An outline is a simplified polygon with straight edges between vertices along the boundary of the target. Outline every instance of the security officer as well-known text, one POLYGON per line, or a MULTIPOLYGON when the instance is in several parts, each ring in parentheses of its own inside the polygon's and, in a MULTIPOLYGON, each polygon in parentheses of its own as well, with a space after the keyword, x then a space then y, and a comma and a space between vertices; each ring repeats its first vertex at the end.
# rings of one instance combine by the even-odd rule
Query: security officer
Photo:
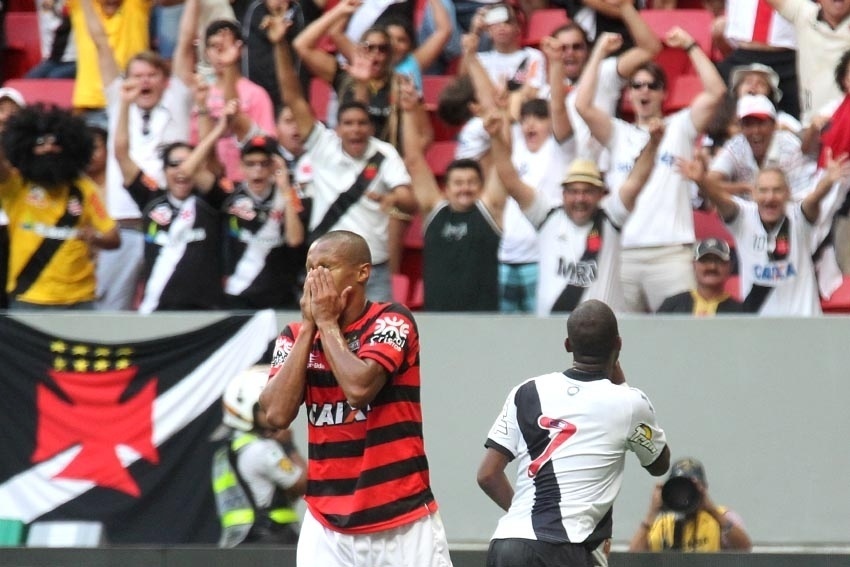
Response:
POLYGON ((270 427, 258 405, 259 395, 268 380, 267 368, 256 366, 237 375, 226 388, 223 398, 223 423, 232 429, 229 443, 216 452, 213 464, 213 489, 222 526, 220 547, 233 547, 240 544, 297 544, 299 530, 298 517, 293 505, 294 499, 303 494, 306 487, 306 470, 305 461, 292 444, 290 431, 280 431, 270 427))

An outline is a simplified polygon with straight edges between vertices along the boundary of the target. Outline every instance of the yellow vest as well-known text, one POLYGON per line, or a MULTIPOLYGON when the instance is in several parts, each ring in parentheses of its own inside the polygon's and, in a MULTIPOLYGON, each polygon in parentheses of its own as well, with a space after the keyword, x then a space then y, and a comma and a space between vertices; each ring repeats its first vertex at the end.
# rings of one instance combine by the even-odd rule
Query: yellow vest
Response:
MULTIPOLYGON (((682 524, 681 551, 686 552, 716 552, 721 550, 721 524, 708 512, 701 510, 695 516, 685 519, 682 524)), ((650 550, 656 552, 669 550, 673 549, 677 515, 672 513, 663 513, 656 518, 647 536, 650 550)), ((721 513, 725 512, 725 507, 718 507, 721 513)))

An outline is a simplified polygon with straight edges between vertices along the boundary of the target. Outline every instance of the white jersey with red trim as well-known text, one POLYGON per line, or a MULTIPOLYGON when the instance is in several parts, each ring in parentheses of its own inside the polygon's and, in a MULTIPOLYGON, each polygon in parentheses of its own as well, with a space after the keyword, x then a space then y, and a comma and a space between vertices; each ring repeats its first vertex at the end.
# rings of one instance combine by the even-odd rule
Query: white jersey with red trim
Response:
POLYGON ((621 486, 627 450, 635 452, 642 466, 649 466, 660 456, 666 444, 665 432, 658 426, 652 403, 640 390, 623 385, 613 385, 605 375, 571 369, 530 379, 515 387, 508 396, 503 409, 489 432, 486 446, 504 454, 510 459, 519 458, 515 492, 509 511, 499 521, 493 539, 518 538, 556 543, 596 541, 610 536, 612 506, 621 486))

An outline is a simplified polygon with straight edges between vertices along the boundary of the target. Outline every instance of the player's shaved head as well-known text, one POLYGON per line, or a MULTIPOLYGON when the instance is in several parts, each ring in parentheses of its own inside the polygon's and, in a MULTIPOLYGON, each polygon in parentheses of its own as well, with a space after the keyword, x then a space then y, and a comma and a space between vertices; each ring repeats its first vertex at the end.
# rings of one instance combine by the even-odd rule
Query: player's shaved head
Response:
POLYGON ((357 234, 349 231, 340 230, 329 232, 317 239, 313 245, 314 247, 320 244, 330 245, 336 254, 355 265, 372 263, 371 255, 369 247, 364 238, 357 234))
POLYGON ((613 353, 619 349, 620 345, 617 319, 610 307, 601 301, 595 300, 590 300, 580 304, 570 315, 567 322, 568 348, 572 353, 575 361, 591 364, 601 364, 609 361, 613 353))

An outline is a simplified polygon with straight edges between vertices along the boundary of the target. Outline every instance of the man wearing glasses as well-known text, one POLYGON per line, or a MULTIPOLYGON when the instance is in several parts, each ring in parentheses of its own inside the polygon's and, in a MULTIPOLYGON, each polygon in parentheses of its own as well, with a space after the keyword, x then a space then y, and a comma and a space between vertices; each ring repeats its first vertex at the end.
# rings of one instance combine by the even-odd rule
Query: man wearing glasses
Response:
MULTIPOLYGON (((679 27, 674 27, 666 34, 665 41, 670 47, 686 50, 705 90, 694 98, 690 106, 665 118, 665 133, 658 150, 655 166, 622 233, 622 262, 621 273, 627 311, 654 312, 664 299, 693 287, 692 248, 695 237, 691 201, 691 183, 680 172, 678 163, 692 158, 697 135, 706 127, 718 108, 726 92, 725 84, 711 61, 689 34, 679 27)), ((593 98, 596 91, 598 68, 603 58, 619 49, 622 40, 618 34, 604 34, 599 38, 581 78, 576 99, 576 109, 587 124, 592 135, 610 151, 612 161, 606 181, 611 186, 620 186, 633 166, 648 124, 653 120, 663 117, 662 105, 666 95, 666 78, 662 69, 653 63, 643 64, 631 75, 628 96, 634 109, 636 124, 629 124, 612 116, 594 105, 593 98)))

